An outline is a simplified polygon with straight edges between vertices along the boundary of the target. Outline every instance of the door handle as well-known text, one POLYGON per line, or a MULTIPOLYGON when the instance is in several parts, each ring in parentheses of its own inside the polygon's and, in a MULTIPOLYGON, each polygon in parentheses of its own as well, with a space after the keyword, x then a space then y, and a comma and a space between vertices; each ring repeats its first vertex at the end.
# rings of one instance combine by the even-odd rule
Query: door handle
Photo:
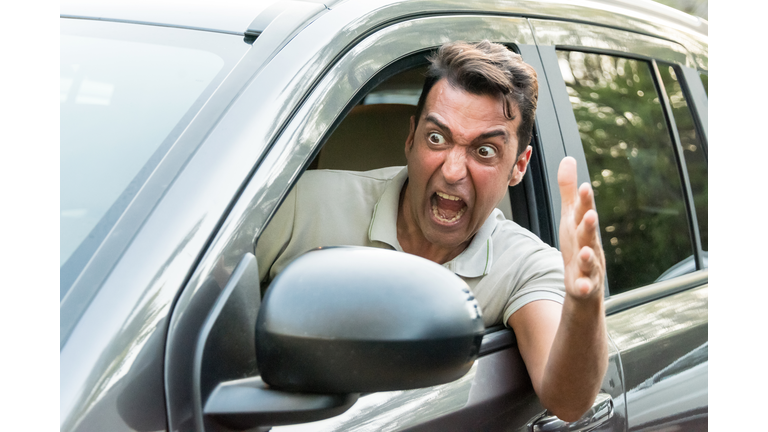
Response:
POLYGON ((586 432, 591 431, 605 424, 608 420, 612 418, 614 409, 612 397, 605 393, 598 394, 592 407, 578 420, 574 422, 566 422, 545 412, 531 423, 531 432, 560 432, 564 431, 575 432, 586 432))

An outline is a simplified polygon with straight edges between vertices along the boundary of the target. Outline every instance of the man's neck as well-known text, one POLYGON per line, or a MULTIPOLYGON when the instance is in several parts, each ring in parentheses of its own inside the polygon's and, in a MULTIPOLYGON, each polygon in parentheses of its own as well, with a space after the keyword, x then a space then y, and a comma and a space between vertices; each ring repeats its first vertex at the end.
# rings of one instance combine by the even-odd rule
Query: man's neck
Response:
POLYGON ((412 210, 407 196, 408 190, 408 182, 407 179, 401 191, 398 207, 397 224, 397 239, 404 252, 425 258, 439 264, 443 264, 452 260, 467 248, 471 239, 457 247, 447 248, 432 243, 426 239, 417 223, 411 215, 412 210))

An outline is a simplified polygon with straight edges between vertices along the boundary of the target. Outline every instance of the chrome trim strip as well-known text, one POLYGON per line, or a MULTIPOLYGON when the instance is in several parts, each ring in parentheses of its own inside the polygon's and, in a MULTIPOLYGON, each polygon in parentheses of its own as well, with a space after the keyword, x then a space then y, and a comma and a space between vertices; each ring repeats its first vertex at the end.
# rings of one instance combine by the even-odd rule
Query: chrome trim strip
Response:
POLYGON ((677 277, 673 279, 657 283, 616 295, 611 297, 605 301, 605 305, 606 315, 609 316, 628 309, 699 286, 708 284, 708 269, 705 269, 677 277))

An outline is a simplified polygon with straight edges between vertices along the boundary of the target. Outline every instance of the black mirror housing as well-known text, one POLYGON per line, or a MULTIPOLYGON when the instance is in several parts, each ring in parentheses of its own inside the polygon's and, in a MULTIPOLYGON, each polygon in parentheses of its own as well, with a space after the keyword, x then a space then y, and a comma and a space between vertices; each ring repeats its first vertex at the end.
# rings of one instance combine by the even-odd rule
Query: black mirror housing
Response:
POLYGON ((465 282, 442 266, 417 256, 388 250, 358 247, 318 248, 296 259, 273 281, 266 293, 256 324, 256 346, 258 366, 264 383, 285 390, 324 393, 359 393, 419 388, 450 382, 464 375, 477 357, 484 329, 480 309, 465 282))

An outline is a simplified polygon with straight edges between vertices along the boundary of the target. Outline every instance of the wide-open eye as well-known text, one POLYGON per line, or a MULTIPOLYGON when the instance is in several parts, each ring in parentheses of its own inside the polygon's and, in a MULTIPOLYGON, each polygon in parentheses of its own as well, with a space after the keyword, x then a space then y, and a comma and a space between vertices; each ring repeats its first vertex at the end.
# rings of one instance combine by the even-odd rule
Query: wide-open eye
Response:
POLYGON ((431 144, 443 144, 445 143, 445 139, 441 134, 434 132, 430 133, 428 138, 431 144))
POLYGON ((478 155, 484 158, 490 158, 495 156, 496 155, 496 151, 492 146, 484 145, 480 146, 477 150, 478 155))

